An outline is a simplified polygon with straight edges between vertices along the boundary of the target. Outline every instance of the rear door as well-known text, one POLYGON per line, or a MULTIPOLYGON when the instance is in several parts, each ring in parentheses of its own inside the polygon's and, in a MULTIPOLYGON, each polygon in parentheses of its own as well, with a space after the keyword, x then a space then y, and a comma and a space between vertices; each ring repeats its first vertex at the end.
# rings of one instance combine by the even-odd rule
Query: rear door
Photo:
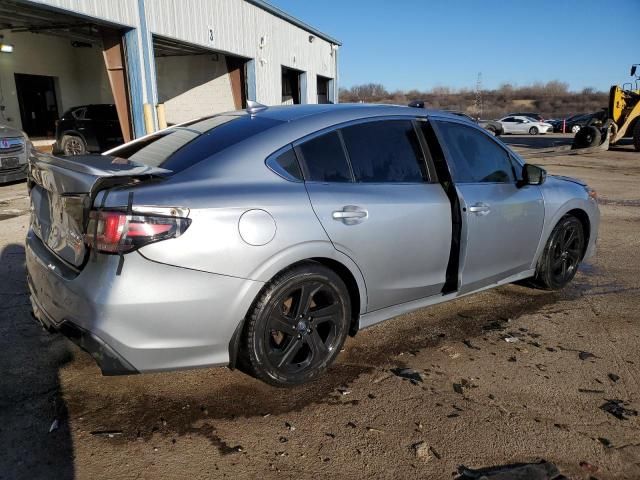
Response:
POLYGON ((368 299, 367 312, 440 293, 444 283, 451 241, 451 217, 449 201, 427 164, 418 131, 411 119, 386 119, 355 123, 298 142, 295 146, 304 171, 306 187, 316 214, 335 247, 353 259, 362 272, 366 283, 368 299))
POLYGON ((543 198, 538 186, 518 186, 516 173, 517 165, 505 148, 493 138, 480 129, 453 121, 438 120, 434 122, 461 202, 463 222, 460 261, 460 292, 465 293, 494 283, 515 274, 528 270, 531 266, 542 231, 544 216, 543 198))

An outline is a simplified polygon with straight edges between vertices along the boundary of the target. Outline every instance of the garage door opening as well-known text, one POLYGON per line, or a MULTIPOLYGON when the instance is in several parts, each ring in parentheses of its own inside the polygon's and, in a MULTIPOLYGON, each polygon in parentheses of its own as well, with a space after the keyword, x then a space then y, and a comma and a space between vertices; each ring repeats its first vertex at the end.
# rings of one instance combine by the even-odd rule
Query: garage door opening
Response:
MULTIPOLYGON (((1 121, 15 128, 22 129, 33 139, 36 146, 48 151, 52 149, 55 139, 56 123, 65 112, 86 105, 116 105, 121 142, 130 137, 130 112, 123 52, 122 38, 123 30, 109 22, 102 23, 49 7, 13 0, 3 0, 3 5, 0 9, 0 32, 3 36, 3 42, 14 45, 13 52, 2 56, 0 60, 0 85, 2 89, 4 110, 0 116, 1 121)), ((75 136, 87 147, 91 143, 84 131, 67 132, 75 136)))
POLYGON ((282 66, 282 105, 301 104, 301 77, 304 72, 282 66))
POLYGON ((323 76, 317 75, 317 104, 325 104, 332 103, 330 99, 330 93, 331 83, 332 79, 323 76))
POLYGON ((55 124, 58 118, 58 104, 56 96, 55 78, 51 76, 22 74, 14 74, 17 95, 18 99, 22 128, 30 138, 46 137, 52 137, 55 133, 55 124))
POLYGON ((185 122, 197 118, 222 112, 246 108, 247 96, 247 63, 248 59, 230 55, 158 36, 153 37, 158 94, 158 102, 164 104, 166 120, 168 125, 185 122))

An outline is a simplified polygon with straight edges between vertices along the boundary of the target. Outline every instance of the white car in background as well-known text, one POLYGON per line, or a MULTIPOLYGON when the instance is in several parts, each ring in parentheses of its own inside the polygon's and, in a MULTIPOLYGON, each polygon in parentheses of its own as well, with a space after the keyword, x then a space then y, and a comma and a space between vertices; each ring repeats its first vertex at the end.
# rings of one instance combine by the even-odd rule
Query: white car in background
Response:
POLYGON ((548 123, 539 121, 530 117, 522 116, 508 116, 499 120, 499 121, 503 127, 505 134, 528 134, 535 135, 539 134, 553 133, 553 126, 548 123))
POLYGON ((27 136, 21 131, 4 125, 0 125, 0 184, 26 179, 27 170, 27 136))

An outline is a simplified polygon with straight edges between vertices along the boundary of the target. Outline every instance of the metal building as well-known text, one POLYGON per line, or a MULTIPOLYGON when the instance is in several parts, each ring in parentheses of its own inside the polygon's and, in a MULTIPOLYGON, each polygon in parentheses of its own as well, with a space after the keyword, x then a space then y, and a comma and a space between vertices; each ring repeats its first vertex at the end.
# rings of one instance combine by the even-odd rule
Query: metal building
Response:
POLYGON ((171 124, 213 113, 243 108, 249 99, 268 104, 337 102, 338 82, 338 51, 340 42, 261 0, 1 0, 0 5, 0 42, 3 46, 0 56, 0 122, 23 129, 32 137, 51 137, 55 121, 66 110, 77 105, 114 103, 125 140, 153 131, 165 122, 171 124))

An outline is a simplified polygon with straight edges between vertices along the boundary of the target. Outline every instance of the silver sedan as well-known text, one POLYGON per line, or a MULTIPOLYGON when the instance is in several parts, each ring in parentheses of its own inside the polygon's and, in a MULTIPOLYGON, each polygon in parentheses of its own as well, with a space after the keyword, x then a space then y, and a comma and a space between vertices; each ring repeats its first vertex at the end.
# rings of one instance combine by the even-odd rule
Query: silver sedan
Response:
POLYGON ((49 330, 62 333, 93 354, 105 375, 212 366, 237 367, 275 386, 290 386, 314 379, 334 361, 348 335, 401 314, 525 278, 534 287, 559 290, 573 279, 581 261, 594 253, 600 219, 594 191, 576 179, 546 175, 544 169, 527 163, 487 131, 456 115, 408 107, 361 105, 315 105, 280 107, 251 106, 250 110, 222 114, 171 127, 96 156, 61 158, 32 153, 29 176, 32 217, 26 244, 29 287, 35 316, 49 330))

